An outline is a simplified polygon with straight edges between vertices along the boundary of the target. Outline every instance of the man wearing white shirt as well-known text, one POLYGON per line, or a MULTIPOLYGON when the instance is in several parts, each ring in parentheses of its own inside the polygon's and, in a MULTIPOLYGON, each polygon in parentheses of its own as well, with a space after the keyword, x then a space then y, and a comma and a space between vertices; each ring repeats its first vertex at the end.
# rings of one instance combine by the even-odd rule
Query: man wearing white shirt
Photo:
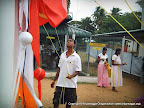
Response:
POLYGON ((79 55, 73 50, 75 45, 75 41, 72 39, 68 39, 67 44, 67 46, 68 50, 61 54, 61 55, 58 66, 58 70, 56 75, 52 83, 51 82, 51 87, 53 88, 55 84, 55 81, 58 79, 56 86, 56 90, 55 91, 53 100, 54 108, 56 108, 60 105, 58 104, 64 104, 66 101, 67 105, 66 103, 66 108, 70 108, 71 107, 70 103, 75 103, 77 100, 76 87, 77 89, 77 78, 78 74, 81 70, 81 60, 79 55))

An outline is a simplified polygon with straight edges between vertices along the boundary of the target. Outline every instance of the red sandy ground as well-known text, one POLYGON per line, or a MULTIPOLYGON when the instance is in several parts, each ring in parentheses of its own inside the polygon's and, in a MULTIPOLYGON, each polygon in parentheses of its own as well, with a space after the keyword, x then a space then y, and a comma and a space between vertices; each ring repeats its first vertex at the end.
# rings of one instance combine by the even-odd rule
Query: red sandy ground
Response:
MULTIPOLYGON (((125 74, 123 74, 123 87, 119 87, 117 88, 118 92, 113 92, 111 89, 111 87, 107 88, 100 88, 95 84, 90 84, 78 83, 77 92, 78 99, 77 103, 113 103, 134 103, 136 99, 137 98, 143 94, 144 94, 144 85, 140 84, 139 81, 140 79, 137 77, 131 75, 125 74)), ((50 87, 52 80, 48 79, 44 79, 41 81, 42 85, 42 101, 44 108, 53 108, 52 100, 53 98, 53 94, 55 90, 55 89, 50 87)), ((71 107, 74 108, 104 108, 102 107, 107 108, 108 107, 117 108, 115 107, 122 108, 131 108, 135 107, 138 108, 142 106, 99 106, 93 105, 89 106, 83 105, 75 105, 71 107)), ((38 84, 36 79, 34 79, 34 88, 37 96, 38 96, 37 87, 38 84)), ((19 100, 17 107, 21 107, 21 104, 19 100)), ((65 108, 65 105, 60 105, 60 107, 58 108, 65 108)))

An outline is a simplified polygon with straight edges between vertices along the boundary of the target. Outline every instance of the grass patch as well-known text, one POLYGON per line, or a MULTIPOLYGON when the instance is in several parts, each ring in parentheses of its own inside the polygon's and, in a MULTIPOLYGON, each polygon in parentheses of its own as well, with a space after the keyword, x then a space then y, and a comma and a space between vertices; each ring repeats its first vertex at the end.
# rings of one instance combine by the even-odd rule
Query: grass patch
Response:
MULTIPOLYGON (((88 54, 85 53, 87 52, 84 52, 78 51, 79 56, 81 57, 82 67, 82 72, 86 72, 85 73, 87 72, 88 62, 88 54)), ((89 76, 97 76, 97 70, 98 64, 94 63, 89 63, 89 73, 87 73, 91 75, 89 76)), ((81 76, 81 75, 80 74, 80 76, 81 76)), ((83 76, 83 75, 82 74, 82 76, 83 76)))
POLYGON ((88 60, 88 54, 85 53, 87 52, 78 51, 78 55, 80 56, 82 64, 82 70, 83 72, 87 72, 88 60))
POLYGON ((94 63, 89 63, 89 72, 90 76, 97 76, 98 70, 97 72, 98 64, 94 63))

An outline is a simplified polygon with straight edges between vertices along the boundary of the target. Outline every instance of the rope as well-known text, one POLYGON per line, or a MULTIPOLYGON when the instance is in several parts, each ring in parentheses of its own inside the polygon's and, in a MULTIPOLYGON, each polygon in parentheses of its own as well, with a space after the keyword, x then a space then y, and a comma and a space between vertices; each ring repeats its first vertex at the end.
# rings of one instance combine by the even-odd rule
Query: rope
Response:
MULTIPOLYGON (((57 54, 60 59, 60 56, 54 44, 55 43, 53 43, 51 38, 49 38, 57 54)), ((50 37, 48 32, 45 27, 45 25, 43 25, 44 28, 48 36, 49 37, 50 37)))
POLYGON ((57 36, 59 43, 61 50, 62 54, 63 52, 60 40, 59 39, 58 33, 56 27, 55 29, 57 36))
POLYGON ((115 18, 102 7, 96 0, 94 0, 105 12, 113 18, 113 20, 115 20, 127 33, 140 45, 144 50, 144 46, 143 46, 135 39, 133 35, 128 32, 126 28, 119 23, 115 18))
POLYGON ((126 3, 132 12, 133 14, 142 25, 144 26, 144 24, 137 16, 129 5, 127 1, 125 0, 126 3))
MULTIPOLYGON (((58 56, 60 59, 60 56, 53 42, 52 41, 51 37, 50 40, 58 56)), ((50 37, 49 34, 44 25, 43 26, 48 36, 49 37, 50 37)), ((69 71, 68 73, 68 68, 67 71, 68 76, 70 76, 69 71)), ((69 58, 71 56, 70 54, 69 58)))

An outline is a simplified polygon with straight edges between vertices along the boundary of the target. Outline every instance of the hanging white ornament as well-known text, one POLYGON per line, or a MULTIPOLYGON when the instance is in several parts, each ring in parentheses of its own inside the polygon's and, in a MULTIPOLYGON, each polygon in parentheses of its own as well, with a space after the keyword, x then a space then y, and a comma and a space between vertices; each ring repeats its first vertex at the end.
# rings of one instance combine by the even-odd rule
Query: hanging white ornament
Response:
POLYGON ((31 43, 33 39, 32 35, 28 32, 21 32, 19 36, 20 43, 24 46, 26 46, 30 44, 31 44, 31 43))

